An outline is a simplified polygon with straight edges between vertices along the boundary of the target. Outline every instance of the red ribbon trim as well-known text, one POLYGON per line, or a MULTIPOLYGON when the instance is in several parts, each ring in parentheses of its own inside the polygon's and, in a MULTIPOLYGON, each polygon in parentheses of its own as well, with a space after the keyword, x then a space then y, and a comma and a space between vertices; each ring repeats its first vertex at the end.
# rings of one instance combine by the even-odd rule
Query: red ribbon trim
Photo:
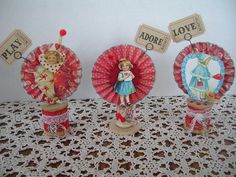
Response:
POLYGON ((199 109, 201 108, 196 108, 189 105, 188 104, 188 108, 195 111, 199 111, 206 112, 210 110, 210 108, 204 109, 206 108, 199 109))
POLYGON ((60 115, 67 112, 68 110, 68 108, 66 107, 63 109, 59 110, 51 112, 52 111, 47 111, 43 109, 42 110, 42 114, 46 116, 55 116, 60 115))
POLYGON ((121 121, 122 123, 126 121, 126 118, 121 115, 120 113, 116 113, 116 119, 121 121))

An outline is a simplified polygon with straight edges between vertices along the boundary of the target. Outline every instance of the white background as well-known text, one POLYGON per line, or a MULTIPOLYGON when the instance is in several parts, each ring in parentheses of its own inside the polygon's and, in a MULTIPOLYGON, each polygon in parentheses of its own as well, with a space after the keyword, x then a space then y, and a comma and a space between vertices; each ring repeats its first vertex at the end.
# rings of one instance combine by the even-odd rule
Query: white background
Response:
MULTIPOLYGON (((73 50, 77 55, 81 62, 83 70, 83 76, 81 84, 76 92, 71 96, 74 98, 91 98, 98 97, 92 85, 91 78, 91 73, 93 65, 100 54, 110 47, 121 44, 129 44, 136 45, 134 39, 139 25, 146 24, 167 32, 169 23, 176 20, 190 15, 194 13, 200 14, 204 22, 207 31, 202 35, 194 38, 191 42, 206 41, 217 44, 225 49, 231 56, 236 64, 236 0, 206 0, 202 1, 196 0, 0 0, 0 41, 2 41, 16 28, 23 30, 33 41, 33 46, 23 55, 25 56, 36 47, 45 43, 51 43, 58 40, 58 33, 59 29, 63 28, 67 29, 68 35, 63 39, 63 44, 73 50)), ((156 68, 156 79, 154 87, 149 95, 178 95, 183 94, 174 81, 173 72, 173 65, 176 55, 188 44, 187 42, 175 43, 172 42, 166 53, 162 54, 151 51, 149 54, 153 60, 156 68)), ((23 60, 10 65, 1 60, 0 63, 0 102, 16 100, 28 100, 32 98, 25 93, 20 80, 20 71, 23 60)), ((236 94, 236 83, 235 81, 228 94, 236 94)))

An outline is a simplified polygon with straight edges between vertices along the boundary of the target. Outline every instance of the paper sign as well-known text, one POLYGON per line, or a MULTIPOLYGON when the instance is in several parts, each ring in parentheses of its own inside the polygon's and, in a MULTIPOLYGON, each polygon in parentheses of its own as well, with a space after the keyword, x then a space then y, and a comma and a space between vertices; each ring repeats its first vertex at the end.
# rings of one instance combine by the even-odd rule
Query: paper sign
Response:
POLYGON ((190 38, 201 34, 204 33, 205 29, 203 22, 200 16, 201 15, 195 14, 192 15, 171 23, 169 25, 169 31, 174 42, 179 42, 185 40, 190 37, 190 38))
POLYGON ((19 59, 21 54, 22 55, 32 44, 32 43, 29 37, 28 37, 20 30, 18 29, 14 31, 7 37, 7 39, 2 42, 0 46, 0 57, 9 64, 13 63, 17 58, 18 57, 19 59), (16 55, 17 53, 17 57, 16 55))
POLYGON ((139 27, 135 40, 136 43, 140 45, 145 47, 145 48, 150 50, 150 45, 151 46, 151 50, 152 49, 161 53, 164 53, 167 49, 170 43, 171 38, 170 37, 169 33, 167 33, 158 29, 157 29, 144 24, 139 27))

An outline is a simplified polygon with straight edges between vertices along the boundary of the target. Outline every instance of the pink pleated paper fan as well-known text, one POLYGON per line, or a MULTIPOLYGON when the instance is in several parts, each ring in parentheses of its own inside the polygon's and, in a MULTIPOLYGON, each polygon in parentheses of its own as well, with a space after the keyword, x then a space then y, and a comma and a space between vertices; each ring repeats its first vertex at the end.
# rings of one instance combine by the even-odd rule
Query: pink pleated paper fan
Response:
MULTIPOLYGON (((55 45, 59 45, 59 47, 58 52, 63 53, 64 61, 57 71, 53 73, 53 77, 54 77, 51 82, 53 82, 55 92, 55 96, 59 98, 59 100, 63 100, 68 97, 76 90, 80 83, 81 75, 81 65, 79 60, 75 54, 68 48, 62 45, 57 44, 55 45)), ((27 58, 24 62, 22 66, 21 73, 22 77, 21 78, 23 85, 27 93, 32 96, 36 100, 50 103, 50 99, 39 87, 35 80, 35 73, 38 67, 42 65, 40 61, 40 57, 49 50, 51 49, 54 44, 45 44, 35 49, 29 54, 27 58)))
POLYGON ((99 57, 94 65, 92 73, 92 82, 94 87, 99 95, 104 99, 111 103, 118 104, 120 103, 120 99, 119 94, 115 93, 114 86, 116 84, 118 75, 120 71, 118 66, 120 59, 125 58, 129 59, 133 65, 133 67, 131 70, 135 77, 133 80, 134 87, 135 85, 136 92, 130 95, 130 102, 135 103, 140 100, 144 98, 149 92, 152 88, 155 78, 155 68, 150 57, 142 50, 136 47, 129 45, 122 45, 116 46, 111 48, 107 50, 99 57))
MULTIPOLYGON (((233 83, 235 72, 234 64, 233 61, 227 52, 222 48, 214 44, 206 42, 199 42, 188 46, 183 49, 177 56, 173 68, 174 66, 174 74, 175 80, 180 88, 184 91, 183 92, 188 94, 188 91, 187 91, 183 81, 182 74, 183 70, 182 65, 187 55, 191 54, 192 53, 202 53, 213 56, 218 57, 223 63, 224 75, 223 80, 221 86, 218 91, 218 96, 220 96, 220 97, 224 95, 226 91, 228 91, 233 83)), ((217 75, 213 77, 217 79, 222 79, 221 77, 223 77, 221 75, 217 75)))

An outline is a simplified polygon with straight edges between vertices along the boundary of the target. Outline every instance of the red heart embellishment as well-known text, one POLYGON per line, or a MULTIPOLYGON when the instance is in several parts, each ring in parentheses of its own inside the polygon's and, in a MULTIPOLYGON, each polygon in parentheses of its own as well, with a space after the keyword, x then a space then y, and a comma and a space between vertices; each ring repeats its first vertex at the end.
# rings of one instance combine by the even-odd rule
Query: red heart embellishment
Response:
POLYGON ((55 45, 56 50, 57 49, 59 49, 61 45, 57 43, 55 45))
POLYGON ((197 84, 199 86, 203 86, 203 82, 202 81, 198 81, 197 84))
POLYGON ((217 74, 212 77, 217 80, 222 80, 223 78, 221 74, 217 74))
POLYGON ((126 121, 126 118, 121 115, 120 113, 116 113, 116 116, 117 120, 121 120, 122 123, 126 121))

